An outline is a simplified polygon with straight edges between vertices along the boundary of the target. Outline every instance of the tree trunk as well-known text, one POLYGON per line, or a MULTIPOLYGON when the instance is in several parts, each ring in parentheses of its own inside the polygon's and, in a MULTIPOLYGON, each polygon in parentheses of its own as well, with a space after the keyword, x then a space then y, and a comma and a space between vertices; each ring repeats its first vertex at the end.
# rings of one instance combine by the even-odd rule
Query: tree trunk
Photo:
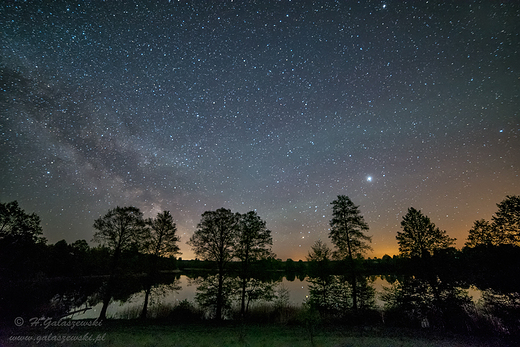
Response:
POLYGON ((146 319, 149 299, 150 294, 152 285, 151 286, 151 282, 147 284, 147 287, 145 293, 145 297, 142 311, 140 317, 142 319, 146 319))
MULTIPOLYGON (((111 291, 108 289, 111 287, 109 283, 107 286, 103 300, 103 304, 99 317, 99 321, 106 320, 106 315, 107 309, 110 301, 111 295, 111 291)), ((110 283, 110 279, 109 282, 110 283)))
POLYGON ((103 299, 103 305, 100 313, 99 320, 106 320, 106 315, 107 309, 110 302, 115 281, 116 273, 120 255, 120 250, 116 249, 113 256, 109 279, 106 288, 103 299))
MULTIPOLYGON (((351 284, 353 289, 352 292, 353 307, 352 307, 356 312, 357 308, 357 286, 355 266, 352 253, 350 236, 347 231, 348 227, 345 222, 344 228, 347 236, 347 245, 351 271, 351 284)), ((345 221, 346 217, 344 217, 345 221)))
POLYGON ((151 291, 151 289, 154 284, 156 280, 157 276, 158 249, 156 249, 155 254, 151 256, 150 265, 146 279, 146 285, 145 298, 140 318, 146 319, 148 306, 149 298, 151 291))
POLYGON ((352 284, 353 292, 352 290, 353 308, 356 312, 358 307, 357 300, 357 296, 358 298, 357 291, 357 279, 355 273, 353 269, 352 280, 352 284))
POLYGON ((223 274, 223 270, 219 270, 218 279, 218 285, 216 309, 216 320, 222 320, 222 316, 223 296, 223 280, 224 282, 223 274))
POLYGON ((247 279, 244 277, 242 280, 242 284, 241 303, 241 316, 244 317, 245 315, 246 309, 245 305, 246 291, 247 283, 247 279))

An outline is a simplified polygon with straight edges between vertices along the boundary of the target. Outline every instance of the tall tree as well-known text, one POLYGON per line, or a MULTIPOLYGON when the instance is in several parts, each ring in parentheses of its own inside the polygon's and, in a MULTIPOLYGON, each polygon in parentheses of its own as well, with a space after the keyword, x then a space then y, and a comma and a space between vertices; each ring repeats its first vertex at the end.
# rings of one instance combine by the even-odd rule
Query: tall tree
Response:
POLYGON ((421 211, 414 208, 411 206, 401 222, 403 232, 398 232, 396 238, 398 242, 400 255, 407 257, 424 257, 433 254, 435 251, 448 248, 454 245, 455 239, 449 237, 445 231, 441 230, 432 223, 429 217, 423 215, 421 211))
POLYGON ((195 232, 188 243, 192 248, 197 257, 207 261, 212 261, 216 263, 218 274, 218 281, 216 297, 216 319, 221 320, 223 311, 224 301, 224 277, 227 264, 234 258, 234 249, 239 228, 240 215, 232 212, 227 209, 221 208, 215 211, 208 211, 204 212, 195 232))
POLYGON ((347 258, 352 260, 356 257, 361 255, 366 251, 372 249, 367 243, 371 243, 371 237, 364 234, 369 228, 359 210, 359 206, 355 205, 350 198, 344 195, 340 195, 332 202, 333 208, 332 219, 330 222, 331 229, 329 236, 337 249, 337 255, 341 258, 347 258))
POLYGON ((331 229, 329 235, 336 248, 336 257, 343 259, 347 259, 351 269, 350 275, 353 289, 352 293, 353 305, 353 309, 357 311, 357 294, 356 275, 354 257, 360 256, 366 251, 372 248, 367 244, 371 241, 371 237, 364 234, 369 228, 359 210, 359 206, 355 205, 350 198, 344 195, 340 195, 332 202, 333 208, 332 218, 330 222, 331 229))
POLYGON ((254 210, 240 216, 240 222, 238 230, 237 239, 234 249, 234 254, 241 262, 241 315, 244 316, 246 312, 246 297, 247 285, 251 278, 251 263, 267 257, 271 255, 271 250, 272 242, 271 231, 267 229, 266 224, 254 210))
POLYGON ((104 216, 95 220, 94 227, 97 230, 94 235, 93 241, 99 243, 111 250, 111 255, 110 275, 103 298, 103 306, 100 313, 99 319, 106 319, 106 313, 112 294, 116 280, 118 268, 120 264, 121 256, 123 252, 137 246, 138 247, 142 246, 147 230, 142 212, 136 207, 131 206, 129 207, 117 207, 108 211, 104 216))
POLYGON ((497 204, 498 210, 492 218, 493 225, 500 240, 500 243, 520 246, 520 196, 513 195, 511 196, 508 195, 503 201, 497 204))
POLYGON ((158 270, 157 267, 158 261, 160 257, 169 256, 174 256, 180 254, 180 249, 177 244, 181 240, 177 234, 177 228, 169 211, 163 211, 162 213, 158 213, 155 219, 149 219, 146 221, 149 228, 149 233, 146 234, 146 239, 144 243, 144 252, 150 255, 150 261, 145 292, 145 298, 141 315, 141 318, 146 318, 149 298, 154 281, 158 270))

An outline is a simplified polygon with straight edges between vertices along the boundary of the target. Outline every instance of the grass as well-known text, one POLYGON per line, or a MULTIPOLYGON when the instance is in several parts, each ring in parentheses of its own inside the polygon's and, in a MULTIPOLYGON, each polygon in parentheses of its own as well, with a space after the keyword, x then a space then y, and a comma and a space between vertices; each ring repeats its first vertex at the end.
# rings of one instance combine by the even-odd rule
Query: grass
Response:
POLYGON ((72 346, 157 347, 161 346, 180 347, 292 347, 300 346, 319 347, 361 347, 376 346, 395 347, 415 346, 419 347, 434 346, 503 346, 508 344, 497 339, 479 339, 466 336, 436 334, 431 331, 389 328, 337 327, 317 327, 312 342, 308 331, 301 325, 242 325, 235 323, 221 323, 174 324, 164 321, 115 320, 104 322, 101 327, 51 328, 45 329, 41 327, 24 327, 7 332, 3 330, 0 339, 0 346, 72 346), (94 339, 99 336, 103 341, 71 341, 62 343, 59 339, 63 335, 72 336, 89 336, 94 339), (34 341, 19 342, 11 340, 10 336, 31 336, 34 341), (36 342, 38 336, 50 336, 47 341, 36 342))
MULTIPOLYGON (((305 306, 298 307, 286 304, 261 304, 253 306, 249 313, 247 323, 241 323, 238 311, 229 313, 235 319, 219 323, 203 319, 204 312, 188 301, 183 301, 174 305, 155 305, 150 307, 148 320, 138 320, 140 308, 129 309, 117 317, 126 319, 110 319, 96 326, 79 326, 72 328, 68 326, 32 326, 28 320, 18 328, 12 323, 0 325, 0 346, 60 346, 91 347, 95 346, 134 347, 153 347, 157 346, 184 347, 297 347, 354 347, 383 346, 387 347, 466 346, 518 346, 518 343, 509 343, 482 329, 472 330, 482 335, 478 337, 438 331, 433 328, 426 329, 385 326, 377 311, 367 311, 360 315, 352 315, 337 319, 321 318, 318 313, 305 306), (18 337, 27 341, 17 341, 18 337)), ((396 317, 388 316, 386 320, 395 321, 396 317)))

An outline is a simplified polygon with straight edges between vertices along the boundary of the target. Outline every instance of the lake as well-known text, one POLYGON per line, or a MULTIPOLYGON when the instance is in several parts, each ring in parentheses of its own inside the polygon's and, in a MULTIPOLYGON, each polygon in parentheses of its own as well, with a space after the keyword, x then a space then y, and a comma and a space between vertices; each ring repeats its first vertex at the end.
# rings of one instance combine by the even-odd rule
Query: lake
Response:
MULTIPOLYGON (((191 283, 190 279, 185 275, 181 275, 178 283, 181 288, 179 291, 172 291, 161 297, 156 297, 152 298, 156 303, 159 302, 167 304, 173 304, 185 300, 194 302, 197 286, 197 284, 191 283)), ((309 292, 307 279, 301 280, 297 278, 292 281, 288 280, 284 277, 278 287, 283 287, 287 289, 289 293, 289 300, 292 305, 300 305, 306 301, 309 292)), ((115 301, 110 304, 107 311, 107 317, 112 318, 119 318, 126 312, 134 310, 138 310, 142 307, 144 300, 144 291, 132 295, 128 301, 123 302, 119 301, 115 301)), ((376 305, 382 307, 385 303, 379 298, 385 287, 389 287, 391 284, 380 276, 372 276, 373 281, 372 285, 376 291, 376 305)), ((72 316, 73 319, 93 319, 98 317, 103 303, 99 303, 84 313, 72 316)))

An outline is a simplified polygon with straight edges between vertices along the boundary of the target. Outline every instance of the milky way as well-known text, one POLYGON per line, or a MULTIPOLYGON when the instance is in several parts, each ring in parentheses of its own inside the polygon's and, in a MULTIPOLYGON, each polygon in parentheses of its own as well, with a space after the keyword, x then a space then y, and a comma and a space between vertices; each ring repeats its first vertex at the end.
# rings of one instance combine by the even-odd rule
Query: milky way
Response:
POLYGON ((396 233, 409 206, 420 209, 462 246, 475 219, 489 219, 506 195, 520 194, 520 6, 517 2, 475 1, 438 2, 434 1, 276 1, 185 1, 149 1, 3 2, 0 6, 1 68, 0 201, 18 200, 23 209, 40 215, 48 241, 92 239, 94 220, 115 206, 138 206, 148 218, 163 210, 170 210, 179 228, 184 259, 193 256, 187 244, 203 212, 223 207, 242 213, 256 209, 274 235, 274 251, 281 258, 301 259, 317 239, 327 240, 332 201, 340 194, 347 195, 359 206, 373 237, 371 257, 397 253, 396 233))

